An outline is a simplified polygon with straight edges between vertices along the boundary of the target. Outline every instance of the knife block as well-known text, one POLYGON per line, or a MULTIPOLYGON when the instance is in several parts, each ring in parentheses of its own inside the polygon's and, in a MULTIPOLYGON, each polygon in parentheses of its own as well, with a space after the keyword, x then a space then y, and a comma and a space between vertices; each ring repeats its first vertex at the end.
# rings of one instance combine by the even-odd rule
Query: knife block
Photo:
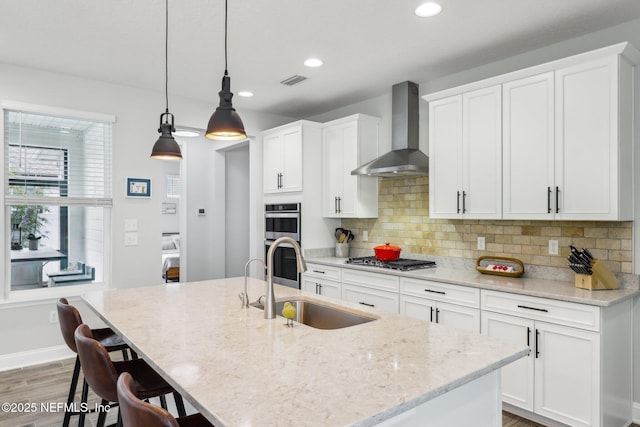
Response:
POLYGON ((620 284, 618 280, 615 276, 606 266, 602 261, 596 259, 591 262, 592 275, 581 274, 577 273, 575 279, 575 287, 590 290, 616 289, 619 288, 620 284))

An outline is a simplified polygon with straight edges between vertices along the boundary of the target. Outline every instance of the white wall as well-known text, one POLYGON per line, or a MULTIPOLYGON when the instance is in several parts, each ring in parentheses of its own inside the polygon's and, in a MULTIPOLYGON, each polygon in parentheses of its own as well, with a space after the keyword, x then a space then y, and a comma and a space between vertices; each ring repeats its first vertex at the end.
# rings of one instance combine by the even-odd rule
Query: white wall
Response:
POLYGON ((249 260, 250 249, 249 245, 250 241, 249 226, 250 222, 249 211, 250 206, 249 201, 250 178, 249 169, 249 144, 225 152, 225 213, 226 217, 225 238, 225 272, 227 277, 243 276, 245 263, 249 260))
MULTIPOLYGON (((157 131, 159 116, 164 110, 164 95, 162 91, 155 92, 41 71, 0 64, 0 101, 14 101, 91 112, 112 114, 117 117, 113 127, 113 166, 114 186, 112 220, 112 243, 110 287, 130 287, 159 284, 158 266, 161 253, 162 213, 161 208, 162 197, 155 195, 149 200, 126 199, 124 195, 126 176, 151 177, 154 186, 164 177, 162 162, 150 159, 149 154, 158 136, 157 131), (124 223, 126 218, 138 218, 139 245, 135 246, 124 246, 124 223)), ((42 302, 17 303, 0 296, 0 363, 0 370, 16 352, 42 350, 46 359, 46 348, 55 345, 63 346, 57 325, 48 323, 49 312, 55 310, 54 297, 44 298, 42 302)), ((218 101, 212 97, 211 105, 170 95, 170 109, 179 124, 186 127, 201 128, 205 126, 218 101)), ((248 134, 257 134, 262 130, 291 121, 291 118, 240 110, 248 134)), ((7 278, 7 264, 0 261, 0 277, 7 278)), ((4 259, 8 242, 0 244, 0 259, 4 259)), ((4 224, 4 209, 0 214, 0 223, 4 224)), ((203 186, 211 186, 211 182, 203 181, 203 186)), ((214 244, 214 240, 209 239, 209 245, 214 244)))

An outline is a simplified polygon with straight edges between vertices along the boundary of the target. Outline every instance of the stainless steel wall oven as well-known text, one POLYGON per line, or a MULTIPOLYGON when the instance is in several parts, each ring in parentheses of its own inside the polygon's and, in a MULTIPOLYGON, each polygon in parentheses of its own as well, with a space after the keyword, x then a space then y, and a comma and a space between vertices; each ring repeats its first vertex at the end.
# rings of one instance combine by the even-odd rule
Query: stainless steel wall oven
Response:
MULTIPOLYGON (((293 238, 300 246, 301 242, 301 203, 290 203, 288 204, 269 204, 265 205, 265 259, 271 245, 277 238, 286 236, 293 238)), ((273 262, 273 282, 295 288, 300 288, 300 276, 297 271, 297 266, 295 252, 292 246, 287 244, 281 244, 275 250, 273 262)))

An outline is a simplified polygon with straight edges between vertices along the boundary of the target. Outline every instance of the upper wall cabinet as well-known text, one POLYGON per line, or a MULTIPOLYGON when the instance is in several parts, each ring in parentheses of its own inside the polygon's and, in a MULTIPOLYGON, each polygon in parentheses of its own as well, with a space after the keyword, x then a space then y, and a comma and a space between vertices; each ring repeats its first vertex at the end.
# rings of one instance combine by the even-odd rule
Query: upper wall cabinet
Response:
POLYGON ((431 102, 429 106, 429 198, 430 217, 435 218, 453 218, 486 219, 500 218, 501 212, 501 89, 499 85, 445 98, 431 102))
MULTIPOLYGON (((522 219, 599 220, 631 220, 633 212, 632 171, 633 85, 634 64, 640 62, 640 54, 626 42, 616 45, 423 97, 429 102, 430 188, 430 216, 438 218, 459 218, 458 206, 462 211, 462 218, 472 208, 473 194, 462 185, 461 203, 452 208, 457 196, 444 196, 452 190, 453 171, 447 176, 443 169, 450 171, 459 166, 453 164, 451 148, 465 139, 464 132, 474 132, 474 122, 466 118, 457 122, 458 129, 442 130, 444 122, 454 127, 453 108, 450 104, 454 97, 501 86, 502 98, 498 107, 502 112, 501 128, 502 145, 497 154, 471 140, 467 141, 475 150, 466 161, 474 162, 479 153, 495 154, 501 169, 501 207, 493 218, 522 219), (443 118, 444 105, 449 105, 448 118, 443 118)), ((490 162, 483 167, 487 176, 477 186, 493 188, 494 164, 490 162)), ((469 169, 462 164, 462 176, 469 169)), ((489 216, 466 216, 470 218, 485 218, 489 216)), ((465 153, 457 153, 464 159, 465 153)))
POLYGON ((302 191, 303 187, 302 169, 303 159, 303 146, 307 144, 319 144, 320 132, 318 123, 299 121, 263 132, 263 175, 264 193, 274 193, 302 191))
POLYGON ((325 123, 322 132, 322 163, 323 167, 322 182, 322 209, 324 217, 341 218, 372 218, 378 216, 378 177, 372 177, 351 175, 351 171, 378 156, 378 130, 380 119, 360 114, 351 116, 325 123))

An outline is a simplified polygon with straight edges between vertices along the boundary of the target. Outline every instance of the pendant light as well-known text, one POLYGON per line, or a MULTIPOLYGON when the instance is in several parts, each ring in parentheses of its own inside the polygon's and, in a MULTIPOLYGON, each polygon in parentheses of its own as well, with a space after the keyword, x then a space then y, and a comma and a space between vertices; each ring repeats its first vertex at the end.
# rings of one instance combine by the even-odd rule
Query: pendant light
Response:
POLYGON ((224 75, 222 79, 222 89, 219 93, 220 103, 216 110, 209 120, 205 136, 207 139, 229 141, 234 141, 246 139, 246 135, 242 121, 240 117, 232 105, 232 100, 233 94, 230 88, 230 79, 227 68, 227 0, 225 0, 225 36, 224 40, 225 60, 225 66, 224 75))
POLYGON ((181 149, 171 133, 175 131, 173 114, 169 113, 168 102, 168 0, 164 0, 166 8, 165 13, 165 87, 166 109, 164 113, 160 115, 160 126, 158 130, 161 135, 154 145, 150 157, 154 159, 171 160, 182 160, 181 149))

